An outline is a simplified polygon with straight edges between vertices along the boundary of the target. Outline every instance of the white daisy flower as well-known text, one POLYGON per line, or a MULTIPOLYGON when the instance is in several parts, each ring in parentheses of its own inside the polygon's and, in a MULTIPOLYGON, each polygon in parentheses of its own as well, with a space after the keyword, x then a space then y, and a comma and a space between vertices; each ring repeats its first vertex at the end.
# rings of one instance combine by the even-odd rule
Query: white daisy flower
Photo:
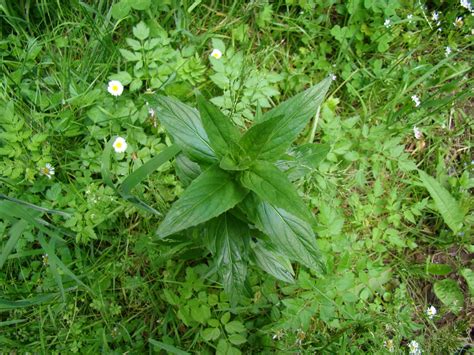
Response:
POLYGON ((121 153, 125 152, 127 148, 127 144, 125 139, 121 137, 117 137, 113 143, 113 147, 116 153, 121 153))
POLYGON ((414 135, 417 140, 421 139, 423 134, 422 133, 420 129, 416 126, 414 126, 413 129, 414 135))
POLYGON ((469 11, 472 11, 472 7, 470 1, 466 0, 460 0, 460 5, 465 8, 469 11))
POLYGON ((412 340, 409 344, 408 346, 409 350, 409 354, 412 355, 417 355, 421 354, 421 350, 419 346, 419 343, 414 340, 412 340))
POLYGON ((421 102, 417 95, 412 95, 411 98, 414 103, 415 107, 416 107, 420 106, 421 102))
POLYGON ((433 319, 434 317, 437 313, 437 311, 435 307, 434 306, 430 306, 426 311, 426 313, 429 319, 433 319))
POLYGON ((384 25, 386 28, 390 28, 391 26, 391 21, 390 19, 386 19, 384 22, 384 25))
POLYGON ((458 27, 462 27, 463 23, 463 18, 461 17, 457 17, 453 23, 454 26, 458 27))
POLYGON ((214 58, 216 59, 220 59, 222 56, 222 52, 218 49, 213 49, 213 50, 210 55, 214 58))
POLYGON ((40 169, 40 172, 44 175, 51 179, 52 177, 55 173, 55 169, 50 163, 46 163, 44 167, 40 169))
POLYGON ((448 57, 452 52, 451 48, 448 46, 445 48, 445 56, 448 57))
POLYGON ((110 94, 114 96, 120 96, 123 92, 124 88, 121 82, 116 80, 111 80, 113 81, 109 81, 108 85, 108 89, 107 89, 110 94))

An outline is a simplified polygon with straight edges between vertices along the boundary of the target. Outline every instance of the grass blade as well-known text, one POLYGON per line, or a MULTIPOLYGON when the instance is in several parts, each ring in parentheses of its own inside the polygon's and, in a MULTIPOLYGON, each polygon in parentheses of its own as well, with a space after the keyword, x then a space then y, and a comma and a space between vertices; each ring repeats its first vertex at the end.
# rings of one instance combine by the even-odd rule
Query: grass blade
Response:
POLYGON ((187 352, 179 349, 173 346, 156 340, 149 338, 149 342, 153 345, 159 348, 159 349, 164 350, 169 353, 177 355, 189 355, 191 354, 187 352))
POLYGON ((6 260, 17 243, 20 237, 25 229, 28 225, 24 220, 19 220, 11 227, 9 231, 10 237, 5 245, 2 250, 2 252, 0 255, 0 269, 2 268, 6 260))

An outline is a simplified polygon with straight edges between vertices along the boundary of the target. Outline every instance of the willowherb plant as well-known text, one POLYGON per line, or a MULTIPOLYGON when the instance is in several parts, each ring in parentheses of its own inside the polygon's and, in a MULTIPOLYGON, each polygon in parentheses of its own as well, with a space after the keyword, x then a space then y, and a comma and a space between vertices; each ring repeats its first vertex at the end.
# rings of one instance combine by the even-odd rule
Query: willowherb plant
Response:
POLYGON ((322 273, 324 266, 315 244, 315 235, 313 231, 314 218, 290 181, 301 177, 317 165, 326 155, 329 149, 326 145, 307 144, 291 148, 292 144, 322 103, 332 80, 326 77, 322 82, 293 97, 267 112, 256 117, 255 124, 242 134, 218 108, 198 95, 198 110, 188 106, 173 98, 157 95, 146 99, 156 110, 157 116, 182 152, 176 159, 177 173, 187 188, 171 208, 157 230, 160 239, 185 233, 191 228, 198 232, 202 244, 213 254, 216 270, 220 275, 225 289, 234 304, 245 289, 248 262, 252 262, 278 279, 292 283, 294 274, 291 261, 297 262, 322 273))

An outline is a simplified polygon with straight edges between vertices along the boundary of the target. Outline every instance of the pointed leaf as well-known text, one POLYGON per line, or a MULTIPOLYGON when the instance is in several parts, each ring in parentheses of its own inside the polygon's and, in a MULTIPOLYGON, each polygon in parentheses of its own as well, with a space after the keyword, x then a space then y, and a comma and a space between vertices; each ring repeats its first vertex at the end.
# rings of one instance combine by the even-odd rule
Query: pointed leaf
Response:
POLYGON ((457 314, 462 308, 464 304, 464 300, 462 292, 457 283, 457 282, 451 279, 445 279, 440 281, 436 281, 434 284, 434 293, 442 302, 446 306, 454 313, 457 314))
POLYGON ((309 222, 312 222, 312 216, 292 184, 288 180, 284 173, 277 168, 273 164, 263 161, 256 161, 254 165, 248 170, 243 172, 240 179, 243 186, 253 191, 262 199, 280 208, 282 208, 296 216, 309 222))
POLYGON ((321 256, 316 245, 316 238, 310 224, 286 211, 260 199, 256 194, 250 193, 240 206, 243 209, 249 219, 257 228, 268 236, 273 245, 287 257, 321 273, 325 271, 325 267, 321 256))
POLYGON ((162 238, 209 220, 219 215, 233 207, 245 197, 247 191, 240 186, 233 180, 229 174, 215 166, 212 166, 191 183, 177 202, 175 202, 158 229, 157 234, 162 238))
POLYGON ((464 212, 454 198, 439 182, 421 170, 419 170, 420 177, 424 185, 430 194, 434 201, 437 209, 443 218, 445 222, 453 232, 457 233, 461 229, 464 218, 464 212))
POLYGON ((219 157, 221 158, 227 154, 235 150, 236 145, 240 138, 240 132, 233 124, 230 119, 223 114, 216 106, 206 100, 202 95, 198 95, 197 98, 198 107, 204 128, 209 138, 211 146, 219 157))
POLYGON ((264 245, 261 241, 255 244, 251 250, 252 252, 252 258, 256 265, 260 267, 260 268, 276 278, 285 282, 292 283, 294 282, 294 272, 291 264, 287 257, 270 249, 269 247, 264 245))
POLYGON ((240 142, 240 144, 252 159, 258 159, 271 161, 275 161, 285 152, 315 114, 319 105, 321 104, 329 88, 331 82, 331 78, 326 78, 318 84, 295 96, 277 106, 263 115, 263 122, 254 125, 245 133, 240 142))
POLYGON ((176 173, 184 186, 187 186, 195 179, 200 175, 202 171, 199 165, 191 160, 184 154, 179 154, 176 158, 175 163, 176 173))
POLYGON ((288 157, 283 158, 275 163, 280 170, 284 171, 290 181, 294 181, 306 175, 317 168, 321 162, 325 159, 330 150, 330 146, 327 144, 318 144, 308 143, 289 150, 288 157))
POLYGON ((174 98, 157 95, 147 99, 150 105, 157 108, 157 116, 159 120, 164 126, 173 139, 190 158, 199 162, 203 162, 212 163, 217 161, 217 157, 210 144, 209 139, 201 121, 198 111, 174 98))
POLYGON ((225 291, 229 296, 231 303, 235 305, 242 295, 247 273, 248 247, 250 237, 248 227, 229 213, 225 213, 209 222, 208 230, 209 238, 215 240, 215 252, 216 266, 221 277, 225 291))

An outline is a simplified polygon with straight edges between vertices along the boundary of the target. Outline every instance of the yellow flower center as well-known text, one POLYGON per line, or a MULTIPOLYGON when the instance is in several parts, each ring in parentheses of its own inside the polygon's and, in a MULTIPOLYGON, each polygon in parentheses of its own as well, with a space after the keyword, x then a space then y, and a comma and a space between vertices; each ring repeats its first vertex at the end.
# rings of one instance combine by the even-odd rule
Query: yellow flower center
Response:
POLYGON ((121 148, 122 146, 122 142, 116 142, 116 146, 117 148, 121 148))
POLYGON ((113 91, 118 91, 118 86, 117 85, 113 85, 112 88, 113 91))

